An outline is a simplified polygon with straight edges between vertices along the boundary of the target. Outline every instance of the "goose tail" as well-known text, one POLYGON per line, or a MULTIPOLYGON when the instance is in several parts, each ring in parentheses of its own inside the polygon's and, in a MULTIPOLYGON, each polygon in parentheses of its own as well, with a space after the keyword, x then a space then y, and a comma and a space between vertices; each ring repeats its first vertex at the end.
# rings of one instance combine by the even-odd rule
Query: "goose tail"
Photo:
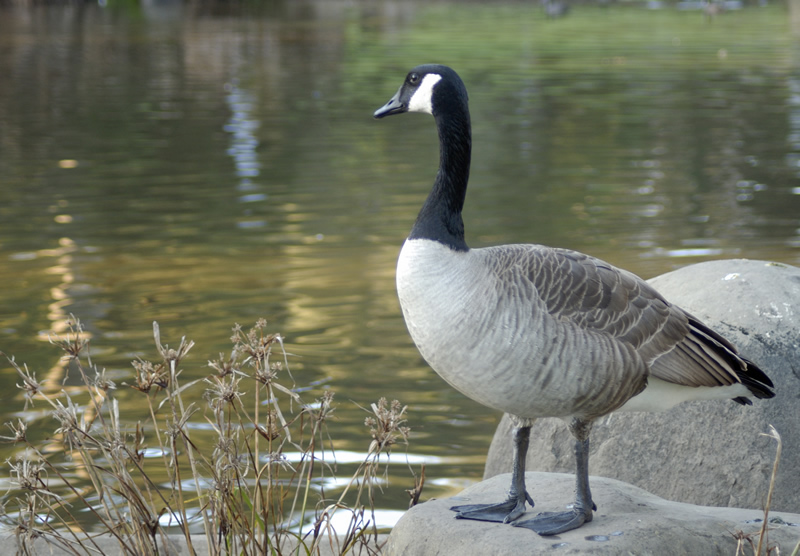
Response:
MULTIPOLYGON (((767 399, 775 397, 774 385, 767 375, 756 365, 751 361, 741 357, 742 362, 745 364, 745 368, 741 372, 737 373, 743 385, 747 387, 751 394, 755 397, 761 399, 767 399)), ((736 402, 743 405, 752 405, 752 401, 746 397, 738 397, 732 399, 736 402)))
MULTIPOLYGON (((721 356, 734 371, 741 384, 746 387, 752 396, 759 399, 767 399, 775 397, 774 385, 770 378, 753 362, 739 355, 737 349, 728 341, 695 318, 690 316, 690 324, 692 328, 700 332, 710 340, 717 355, 721 356)), ((741 396, 732 399, 738 403, 744 405, 752 405, 752 401, 747 396, 741 396)))

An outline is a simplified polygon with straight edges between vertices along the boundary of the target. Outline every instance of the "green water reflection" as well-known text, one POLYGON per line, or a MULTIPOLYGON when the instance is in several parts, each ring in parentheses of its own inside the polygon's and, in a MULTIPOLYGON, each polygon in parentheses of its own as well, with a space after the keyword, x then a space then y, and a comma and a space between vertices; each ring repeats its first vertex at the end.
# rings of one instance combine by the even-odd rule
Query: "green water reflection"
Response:
MULTIPOLYGON (((534 3, 277 2, 258 7, 222 5, 106 8, 90 5, 19 7, 0 4, 0 322, 0 349, 59 381, 63 370, 46 332, 61 330, 70 312, 80 317, 93 335, 94 358, 118 382, 130 379, 130 359, 153 356, 151 322, 160 321, 163 339, 175 345, 183 334, 197 342, 185 376, 203 377, 207 360, 226 350, 233 322, 249 325, 261 316, 286 337, 299 384, 321 381, 339 393, 334 436, 340 450, 364 451, 369 443, 362 409, 382 395, 410 404, 411 452, 446 459, 428 469, 425 497, 440 496, 482 475, 482 460, 498 417, 452 391, 424 365, 406 334, 394 293, 394 263, 400 246, 431 183, 438 158, 433 122, 417 114, 375 123, 370 114, 392 95, 410 66, 433 60, 458 69, 470 89, 474 129, 473 173, 465 217, 470 244, 534 242, 583 250, 647 277, 696 261, 746 256, 800 265, 800 73, 788 15, 782 6, 748 7, 707 22, 699 13, 634 6, 579 6, 565 19, 547 20, 534 3)), ((4 422, 23 411, 11 369, 0 363, 4 422)), ((379 504, 396 510, 406 507, 407 475, 402 475, 379 504)), ((34 438, 48 437, 53 427, 43 406, 28 413, 34 438)), ((133 391, 121 389, 118 394, 132 423, 141 414, 133 391)), ((0 459, 11 457, 16 448, 3 444, 0 459)))

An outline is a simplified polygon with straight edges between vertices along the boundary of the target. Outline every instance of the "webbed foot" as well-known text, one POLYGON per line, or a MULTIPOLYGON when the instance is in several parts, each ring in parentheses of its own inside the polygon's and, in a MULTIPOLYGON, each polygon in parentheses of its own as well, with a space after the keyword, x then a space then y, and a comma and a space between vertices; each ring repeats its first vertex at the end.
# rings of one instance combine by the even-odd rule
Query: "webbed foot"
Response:
POLYGON ((573 509, 565 512, 544 512, 531 519, 512 523, 516 527, 522 527, 530 529, 543 536, 555 535, 581 527, 583 524, 592 521, 592 510, 586 511, 578 506, 573 509))
POLYGON ((508 523, 516 519, 525 513, 525 504, 526 500, 533 508, 534 503, 532 499, 526 491, 524 496, 520 496, 510 495, 506 501, 494 504, 473 504, 454 506, 449 509, 456 512, 456 518, 483 521, 508 523))

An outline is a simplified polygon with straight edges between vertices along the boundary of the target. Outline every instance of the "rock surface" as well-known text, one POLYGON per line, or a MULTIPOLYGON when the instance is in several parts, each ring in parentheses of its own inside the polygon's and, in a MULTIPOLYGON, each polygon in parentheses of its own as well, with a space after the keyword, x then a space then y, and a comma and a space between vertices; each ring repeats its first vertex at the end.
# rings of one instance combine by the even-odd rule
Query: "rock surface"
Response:
MULTIPOLYGON (((757 363, 775 383, 776 397, 767 401, 755 400, 752 408, 725 401, 685 403, 663 413, 617 413, 598 420, 591 434, 590 474, 619 479, 670 500, 703 505, 763 508, 776 449, 775 441, 762 436, 772 423, 783 438, 783 451, 772 504, 773 510, 800 513, 800 269, 786 265, 752 260, 727 260, 695 264, 650 280, 667 299, 689 311, 732 342, 745 357, 757 363)), ((574 472, 573 441, 562 420, 544 418, 533 425, 527 461, 527 470, 574 472)), ((496 432, 486 463, 485 478, 511 471, 510 421, 504 416, 496 432)))
MULTIPOLYGON (((510 481, 510 474, 497 476, 470 487, 454 498, 428 501, 409 510, 393 529, 383 553, 387 556, 450 555, 576 554, 635 554, 639 556, 673 554, 706 556, 719 555, 730 556, 737 553, 737 531, 752 535, 753 543, 757 543, 763 512, 756 510, 702 507, 667 501, 633 486, 611 479, 591 476, 593 495, 598 507, 593 521, 576 530, 551 537, 542 537, 530 530, 509 525, 456 519, 449 507, 456 504, 494 502, 504 500, 510 481)), ((526 478, 529 490, 537 503, 536 511, 553 511, 562 509, 574 497, 574 478, 571 474, 527 473, 526 478)), ((783 523, 769 525, 768 542, 780 545, 781 554, 790 554, 800 539, 800 515, 772 512, 769 519, 779 518, 783 523)), ((746 543, 744 554, 751 554, 755 551, 746 543)), ((528 515, 535 515, 535 511, 529 509, 528 515)))

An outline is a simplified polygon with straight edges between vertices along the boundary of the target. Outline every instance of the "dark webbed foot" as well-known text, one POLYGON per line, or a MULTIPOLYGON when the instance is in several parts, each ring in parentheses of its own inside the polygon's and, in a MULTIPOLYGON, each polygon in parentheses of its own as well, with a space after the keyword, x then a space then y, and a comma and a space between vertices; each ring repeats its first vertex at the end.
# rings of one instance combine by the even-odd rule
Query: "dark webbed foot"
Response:
POLYGON ((493 504, 473 504, 454 506, 450 508, 453 511, 458 512, 455 517, 461 519, 508 523, 516 519, 525 513, 525 504, 526 500, 532 507, 535 504, 526 491, 524 496, 515 496, 511 495, 505 502, 493 504))
POLYGON ((586 511, 581 508, 577 508, 564 512, 548 512, 542 513, 531 519, 511 523, 516 527, 522 527, 530 529, 543 536, 555 535, 581 527, 584 524, 592 520, 592 510, 586 511))
POLYGON ((525 513, 525 505, 527 501, 533 507, 534 503, 527 491, 525 485, 525 458, 528 447, 530 428, 529 424, 515 426, 513 435, 514 447, 514 457, 511 487, 506 501, 494 504, 474 504, 454 506, 449 509, 458 512, 455 518, 507 523, 516 519, 525 513))
POLYGON ((576 439, 575 450, 577 467, 576 472, 576 501, 571 510, 564 512, 554 512, 542 513, 531 519, 513 523, 512 525, 530 529, 543 536, 554 535, 579 528, 586 523, 592 521, 594 511, 596 507, 592 500, 589 484, 588 466, 589 448, 589 435, 591 428, 591 421, 584 421, 575 418, 570 425, 570 429, 576 439))

